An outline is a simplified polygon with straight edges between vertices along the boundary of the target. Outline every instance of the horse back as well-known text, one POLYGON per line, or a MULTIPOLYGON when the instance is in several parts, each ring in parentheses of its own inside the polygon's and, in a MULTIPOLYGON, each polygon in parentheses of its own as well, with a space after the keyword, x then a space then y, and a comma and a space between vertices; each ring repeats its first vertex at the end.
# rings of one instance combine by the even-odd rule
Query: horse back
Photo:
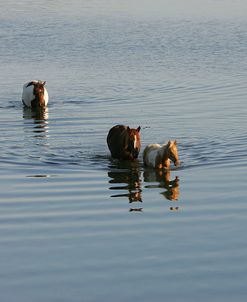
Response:
POLYGON ((33 82, 29 82, 23 85, 22 100, 22 101, 26 106, 31 107, 31 103, 35 98, 35 96, 33 92, 33 82))
POLYGON ((159 151, 161 147, 159 144, 151 144, 147 146, 146 146, 143 153, 143 161, 145 166, 151 167, 155 168, 157 165, 157 161, 159 161, 160 160, 159 151))
POLYGON ((127 146, 128 137, 127 126, 121 125, 116 125, 110 129, 107 138, 107 143, 112 156, 112 157, 117 158, 123 158, 123 155, 127 146))

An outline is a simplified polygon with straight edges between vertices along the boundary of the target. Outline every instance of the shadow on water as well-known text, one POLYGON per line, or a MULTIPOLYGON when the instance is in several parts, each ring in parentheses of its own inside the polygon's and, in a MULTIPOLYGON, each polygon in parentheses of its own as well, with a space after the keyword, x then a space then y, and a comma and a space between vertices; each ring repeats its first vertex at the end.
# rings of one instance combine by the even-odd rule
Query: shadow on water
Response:
MULTIPOLYGON (((144 189, 155 189, 160 188, 165 190, 160 193, 163 197, 169 201, 176 202, 179 200, 179 179, 177 175, 174 179, 171 179, 171 171, 160 170, 150 169, 143 169, 143 165, 140 161, 126 162, 111 160, 110 162, 108 174, 110 187, 108 188, 112 191, 114 191, 117 193, 112 194, 111 197, 118 198, 127 198, 130 205, 130 211, 141 212, 143 209, 142 203, 145 196, 144 189)), ((175 211, 179 210, 179 206, 170 206, 170 211, 175 211)))

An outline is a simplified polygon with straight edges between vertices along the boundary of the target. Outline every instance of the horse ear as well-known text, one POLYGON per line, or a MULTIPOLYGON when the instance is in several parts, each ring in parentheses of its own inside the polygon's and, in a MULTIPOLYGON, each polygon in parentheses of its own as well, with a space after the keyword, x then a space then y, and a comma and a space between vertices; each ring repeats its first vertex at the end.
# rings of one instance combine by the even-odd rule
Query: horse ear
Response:
POLYGON ((177 145, 177 141, 175 139, 174 144, 175 145, 177 145))
POLYGON ((128 125, 127 128, 128 133, 130 133, 130 127, 128 125))
POLYGON ((141 129, 141 127, 140 126, 136 129, 139 133, 141 129))
POLYGON ((43 83, 43 87, 44 85, 45 87, 46 81, 43 81, 42 85, 43 83))
POLYGON ((170 146, 171 145, 171 141, 169 140, 167 145, 170 146))

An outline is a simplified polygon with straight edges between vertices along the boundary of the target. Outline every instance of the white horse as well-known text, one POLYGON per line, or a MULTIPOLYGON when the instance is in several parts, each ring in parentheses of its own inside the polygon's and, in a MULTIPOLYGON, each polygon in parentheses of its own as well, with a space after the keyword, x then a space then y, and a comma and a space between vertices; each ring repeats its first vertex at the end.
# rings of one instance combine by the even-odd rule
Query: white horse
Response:
POLYGON ((48 93, 45 87, 46 81, 38 81, 34 80, 25 84, 24 84, 23 88, 22 97, 22 101, 25 106, 33 108, 37 108, 46 107, 48 103, 49 98, 48 93))
POLYGON ((178 156, 177 143, 176 141, 169 141, 168 143, 163 145, 155 144, 151 144, 147 146, 144 150, 143 157, 144 165, 148 167, 162 169, 169 169, 170 167, 170 160, 172 160, 175 166, 179 165, 179 160, 178 156))

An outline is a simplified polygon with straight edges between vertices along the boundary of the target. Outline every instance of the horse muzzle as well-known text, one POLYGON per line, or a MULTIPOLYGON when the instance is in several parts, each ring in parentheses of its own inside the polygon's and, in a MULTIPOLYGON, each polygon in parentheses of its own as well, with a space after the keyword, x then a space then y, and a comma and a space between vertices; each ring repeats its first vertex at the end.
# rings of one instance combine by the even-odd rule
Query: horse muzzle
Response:
POLYGON ((175 166, 179 166, 180 164, 180 162, 179 161, 175 161, 174 164, 175 166))
POLYGON ((132 151, 132 155, 134 158, 138 158, 139 153, 139 149, 137 148, 136 148, 132 151))

